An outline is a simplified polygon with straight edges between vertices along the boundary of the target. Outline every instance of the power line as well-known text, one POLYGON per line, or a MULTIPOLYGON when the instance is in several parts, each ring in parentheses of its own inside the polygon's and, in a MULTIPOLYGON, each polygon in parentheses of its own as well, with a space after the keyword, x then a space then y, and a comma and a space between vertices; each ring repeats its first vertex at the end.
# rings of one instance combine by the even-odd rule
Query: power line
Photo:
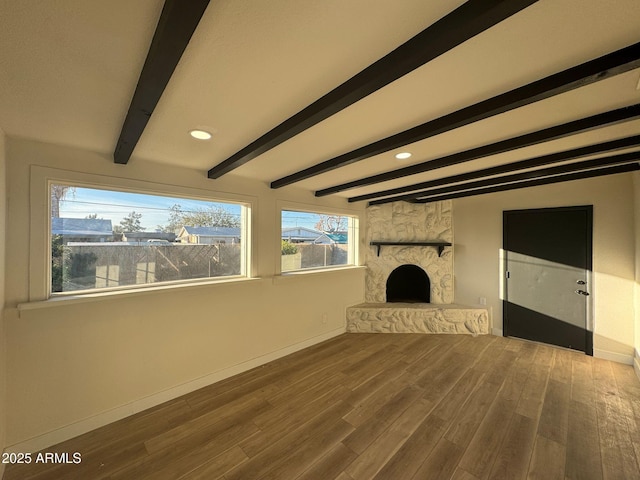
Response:
MULTIPOLYGON (((108 203, 65 199, 60 203, 70 203, 82 205, 91 205, 107 207, 119 207, 134 210, 132 211, 143 210, 150 210, 169 213, 173 211, 172 208, 162 207, 154 207, 139 205, 131 205, 108 203)), ((293 221, 304 220, 306 223, 320 220, 317 218, 309 218, 315 216, 319 217, 327 215, 310 213, 305 216, 295 215, 290 215, 291 211, 282 211, 287 214, 282 216, 283 222, 288 221, 293 221)), ((220 205, 220 208, 228 215, 241 218, 241 214, 235 213, 225 209, 222 203, 216 203, 209 208, 220 205)), ((204 206, 201 210, 185 209, 181 207, 177 210, 181 213, 200 213, 207 210, 204 206)), ((119 211, 105 210, 101 210, 93 213, 100 214, 122 214, 123 212, 119 211)))
MULTIPOLYGON (((69 200, 65 199, 60 203, 70 203, 88 205, 92 205, 114 207, 120 207, 134 210, 152 210, 170 213, 170 212, 174 211, 170 208, 152 207, 140 205, 127 205, 110 203, 106 203, 85 201, 69 200)), ((206 210, 206 208, 199 210, 193 210, 180 208, 178 211, 181 213, 199 213, 206 210)), ((225 207, 221 207, 227 214, 239 217, 241 214, 234 213, 223 208, 225 207)), ((102 210, 98 213, 105 214, 112 213, 114 214, 123 212, 117 211, 110 211, 102 210)))

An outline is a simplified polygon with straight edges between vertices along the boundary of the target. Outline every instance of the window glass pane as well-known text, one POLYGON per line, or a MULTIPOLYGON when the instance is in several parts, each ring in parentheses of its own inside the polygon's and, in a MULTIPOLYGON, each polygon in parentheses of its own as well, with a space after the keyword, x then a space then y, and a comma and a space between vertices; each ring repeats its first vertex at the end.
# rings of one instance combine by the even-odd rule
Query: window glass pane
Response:
POLYGON ((281 271, 284 272, 305 269, 312 269, 354 264, 354 249, 355 235, 353 235, 355 218, 347 216, 283 210, 281 214, 282 237, 281 242, 281 271))
POLYGON ((237 204, 88 188, 53 183, 51 187, 51 292, 55 293, 135 286, 207 278, 245 275, 245 244, 243 236, 246 206, 237 204))

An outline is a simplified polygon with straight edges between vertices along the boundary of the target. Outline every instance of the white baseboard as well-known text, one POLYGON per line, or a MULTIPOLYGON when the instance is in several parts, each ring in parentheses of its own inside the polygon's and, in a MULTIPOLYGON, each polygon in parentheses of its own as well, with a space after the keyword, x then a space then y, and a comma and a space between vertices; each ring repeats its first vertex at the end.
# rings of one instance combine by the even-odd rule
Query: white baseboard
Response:
POLYGON ((632 355, 629 355, 597 349, 594 348, 593 355, 595 357, 616 362, 621 364, 632 365, 634 364, 634 359, 632 355))
POLYGON ((34 453, 46 448, 122 419, 196 390, 220 381, 311 346, 344 333, 346 328, 342 327, 270 353, 261 356, 163 391, 93 416, 5 448, 5 452, 13 453, 24 452, 34 453))
POLYGON ((636 350, 633 364, 636 375, 640 381, 640 353, 636 350))
POLYGON ((495 336, 503 336, 503 330, 501 329, 496 328, 492 328, 491 334, 495 336))

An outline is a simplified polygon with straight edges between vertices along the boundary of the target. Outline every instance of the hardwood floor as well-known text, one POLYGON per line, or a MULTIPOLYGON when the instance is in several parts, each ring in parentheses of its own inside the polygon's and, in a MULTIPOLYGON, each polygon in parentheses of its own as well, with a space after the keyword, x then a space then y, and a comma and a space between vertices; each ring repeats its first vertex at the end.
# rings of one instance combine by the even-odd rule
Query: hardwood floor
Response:
POLYGON ((631 367, 515 339, 487 336, 396 334, 346 334, 179 398, 162 405, 47 449, 51 452, 82 453, 81 464, 8 466, 4 479, 171 479, 203 479, 250 480, 254 479, 357 480, 451 479, 455 480, 516 479, 640 479, 640 384, 631 367))

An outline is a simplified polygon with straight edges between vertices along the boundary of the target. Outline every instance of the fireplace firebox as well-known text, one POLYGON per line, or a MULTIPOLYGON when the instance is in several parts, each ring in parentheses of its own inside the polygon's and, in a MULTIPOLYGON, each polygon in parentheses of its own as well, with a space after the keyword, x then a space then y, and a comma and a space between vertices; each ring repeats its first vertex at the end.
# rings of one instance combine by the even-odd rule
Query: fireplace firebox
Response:
POLYGON ((393 302, 430 303, 430 281, 428 275, 420 266, 407 264, 398 267, 390 273, 386 283, 386 302, 393 302))

